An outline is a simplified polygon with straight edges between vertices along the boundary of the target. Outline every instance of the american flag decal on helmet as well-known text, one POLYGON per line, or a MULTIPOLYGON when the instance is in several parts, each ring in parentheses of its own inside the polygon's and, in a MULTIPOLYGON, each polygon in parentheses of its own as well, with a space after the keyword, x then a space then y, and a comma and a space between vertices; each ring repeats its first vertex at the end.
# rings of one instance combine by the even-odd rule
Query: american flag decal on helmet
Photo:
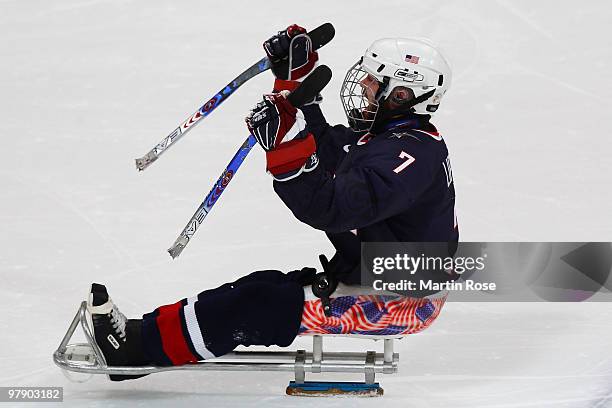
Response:
POLYGON ((410 55, 406 55, 405 60, 405 61, 410 63, 417 64, 419 63, 419 57, 417 56, 410 55))
POLYGON ((319 299, 306 301, 304 305, 299 335, 333 334, 372 335, 383 336, 412 334, 427 328, 437 317, 447 297, 434 299, 376 295, 362 295, 360 296, 340 296, 331 300, 332 316, 326 317, 319 299))

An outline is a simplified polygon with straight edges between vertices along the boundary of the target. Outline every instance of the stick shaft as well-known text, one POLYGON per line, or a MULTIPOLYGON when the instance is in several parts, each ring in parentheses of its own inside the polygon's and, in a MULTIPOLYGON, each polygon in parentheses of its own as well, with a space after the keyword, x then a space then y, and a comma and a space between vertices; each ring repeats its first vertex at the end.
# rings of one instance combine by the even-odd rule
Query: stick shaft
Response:
POLYGON ((179 256, 199 227, 226 188, 229 184, 256 142, 254 136, 249 135, 233 157, 198 208, 172 246, 167 250, 173 259, 179 256))
POLYGON ((136 166, 139 171, 143 171, 179 140, 198 123, 212 112, 234 93, 238 88, 250 79, 270 68, 270 64, 268 58, 264 57, 235 78, 185 120, 167 136, 163 139, 144 156, 136 160, 136 166))

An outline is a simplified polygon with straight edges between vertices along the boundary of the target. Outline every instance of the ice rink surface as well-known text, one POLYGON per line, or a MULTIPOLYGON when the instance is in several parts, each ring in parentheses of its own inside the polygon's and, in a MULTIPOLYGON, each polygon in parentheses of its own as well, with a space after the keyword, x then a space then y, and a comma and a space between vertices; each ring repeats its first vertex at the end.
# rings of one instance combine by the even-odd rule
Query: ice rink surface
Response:
MULTIPOLYGON (((605 303, 449 303, 430 330, 399 341, 400 371, 396 376, 377 376, 387 392, 383 400, 309 399, 284 397, 284 388, 291 377, 288 373, 165 373, 126 383, 111 383, 101 376, 81 385, 68 382, 50 359, 91 281, 105 282, 123 312, 133 317, 260 268, 288 269, 317 264, 318 253, 333 254, 323 234, 298 222, 274 194, 264 167, 264 154, 256 147, 198 234, 177 261, 165 253, 246 135, 243 117, 273 81, 269 71, 249 82, 148 170, 138 175, 133 163, 231 79, 262 56, 261 44, 269 35, 295 21, 311 28, 329 20, 336 26, 336 39, 320 52, 321 61, 331 67, 335 75, 325 93, 324 111, 331 123, 345 123, 338 95, 343 75, 374 39, 387 36, 427 36, 445 48, 454 68, 454 82, 435 120, 450 149, 455 178, 459 221, 463 241, 612 241, 610 174, 612 174, 610 100, 612 94, 610 24, 612 7, 607 1, 391 1, 238 2, 234 1, 34 1, 0 0, 0 220, 0 386, 65 386, 65 406, 266 406, 279 407, 298 406, 481 407, 612 407, 612 306, 605 303)), ((333 350, 363 350, 374 347, 370 342, 336 339, 328 342, 333 350)), ((298 339, 292 348, 307 346, 307 339, 298 339)))

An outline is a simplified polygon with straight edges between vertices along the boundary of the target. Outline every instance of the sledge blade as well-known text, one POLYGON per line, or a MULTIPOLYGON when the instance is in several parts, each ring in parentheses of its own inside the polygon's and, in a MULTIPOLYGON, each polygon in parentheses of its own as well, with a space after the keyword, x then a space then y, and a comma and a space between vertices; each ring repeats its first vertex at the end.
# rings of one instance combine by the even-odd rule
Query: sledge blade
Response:
POLYGON ((360 382, 330 382, 306 381, 303 383, 298 383, 291 381, 286 390, 286 395, 297 396, 335 396, 337 395, 348 396, 371 397, 382 396, 384 391, 378 383, 368 384, 360 382))

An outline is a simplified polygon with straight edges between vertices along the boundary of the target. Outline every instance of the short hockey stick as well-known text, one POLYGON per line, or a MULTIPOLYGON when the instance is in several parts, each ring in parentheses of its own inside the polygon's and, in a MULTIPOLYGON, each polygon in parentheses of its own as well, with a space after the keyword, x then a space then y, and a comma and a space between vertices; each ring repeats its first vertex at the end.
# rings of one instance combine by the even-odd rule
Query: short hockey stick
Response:
POLYGON ((257 143, 253 135, 249 135, 224 170, 221 175, 189 221, 181 233, 172 246, 168 251, 173 259, 180 255, 180 254, 219 198, 252 148, 257 143))
MULTIPOLYGON (((260 73, 270 69, 270 63, 267 57, 264 57, 246 70, 229 83, 195 112, 190 116, 146 154, 142 158, 135 159, 137 170, 143 171, 160 157, 167 149, 173 145, 198 123, 226 100, 230 96, 243 84, 260 73)), ((311 38, 314 49, 317 49, 328 43, 335 36, 335 31, 331 23, 325 23, 306 34, 311 38)))
MULTIPOLYGON (((196 232, 199 227, 232 179, 253 146, 255 145, 256 141, 253 135, 249 135, 239 149, 196 211, 172 246, 167 250, 173 259, 179 256, 196 232)), ((293 93, 289 94, 289 101, 295 106, 300 106, 309 101, 315 98, 318 93, 325 87, 330 80, 332 75, 331 71, 326 65, 321 65, 316 68, 293 93)))

